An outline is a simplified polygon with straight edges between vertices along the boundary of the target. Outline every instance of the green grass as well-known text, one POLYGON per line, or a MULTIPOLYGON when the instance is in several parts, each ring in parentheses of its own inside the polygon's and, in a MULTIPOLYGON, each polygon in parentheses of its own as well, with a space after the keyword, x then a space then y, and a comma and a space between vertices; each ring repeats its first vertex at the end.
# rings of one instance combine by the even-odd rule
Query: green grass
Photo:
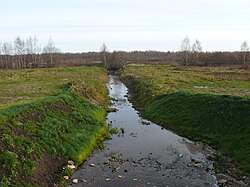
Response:
POLYGON ((183 135, 208 142, 208 143, 217 147, 220 151, 229 156, 237 163, 238 167, 245 172, 250 173, 250 114, 250 83, 249 81, 250 71, 238 70, 232 70, 214 69, 191 67, 183 67, 177 68, 175 67, 155 65, 157 66, 128 66, 121 72, 121 76, 131 90, 132 94, 132 99, 137 107, 141 109, 145 117, 149 118, 168 128, 177 131, 183 135))
MULTIPOLYGON (((77 165, 81 164, 87 158, 100 142, 102 142, 108 135, 107 127, 105 123, 106 116, 107 96, 108 91, 105 85, 107 78, 106 71, 101 68, 91 67, 82 67, 80 68, 64 68, 29 70, 21 70, 20 73, 16 70, 5 72, 5 79, 9 79, 7 74, 14 74, 25 77, 24 82, 43 86, 48 94, 38 93, 33 95, 27 94, 30 99, 21 102, 13 104, 16 101, 14 95, 18 96, 20 80, 14 83, 17 87, 13 88, 15 93, 10 101, 12 104, 3 105, 0 109, 0 186, 36 186, 53 185, 53 182, 59 182, 60 174, 54 174, 49 165, 60 168, 55 172, 62 172, 62 164, 66 164, 68 159, 74 160, 77 165), (40 72, 53 74, 53 78, 45 78, 39 84, 40 78, 34 77, 31 81, 28 77, 42 73, 40 72), (40 181, 39 175, 43 174, 44 170, 46 171, 44 178, 55 175, 53 180, 47 181, 40 181), (60 82, 61 79, 68 76, 67 80, 73 82, 60 82), (48 88, 42 84, 49 84, 52 86, 48 88), (44 82, 51 80, 54 84, 44 82), (42 164, 38 160, 43 160, 42 164), (47 158, 48 162, 44 158, 47 158)), ((9 80, 2 80, 8 89, 9 80)))
MULTIPOLYGON (((103 91, 106 95, 107 91, 103 82, 107 81, 106 71, 102 68, 96 67, 69 67, 65 68, 52 68, 36 69, 14 70, 0 70, 0 108, 2 105, 15 103, 23 101, 28 101, 60 93, 62 89, 69 84, 71 84, 89 89, 96 93, 102 91, 103 91)), ((102 94, 98 93, 98 102, 103 103, 107 98, 102 94)))
POLYGON ((129 77, 134 78, 144 85, 146 85, 151 88, 150 90, 154 96, 170 93, 178 92, 199 93, 203 94, 224 95, 228 95, 245 97, 250 98, 250 71, 244 70, 217 69, 215 67, 214 69, 205 67, 177 67, 162 65, 139 65, 141 66, 128 65, 122 73, 122 78, 129 77))

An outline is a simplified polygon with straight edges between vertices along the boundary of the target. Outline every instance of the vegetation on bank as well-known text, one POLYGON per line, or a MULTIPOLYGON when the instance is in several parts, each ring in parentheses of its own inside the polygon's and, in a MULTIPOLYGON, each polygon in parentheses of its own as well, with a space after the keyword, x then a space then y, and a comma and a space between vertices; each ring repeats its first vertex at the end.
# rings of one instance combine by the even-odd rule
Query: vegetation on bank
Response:
POLYGON ((11 90, 12 94, 8 102, 16 102, 17 95, 24 98, 21 103, 3 105, 4 101, 1 98, 0 119, 0 186, 52 186, 60 181, 61 174, 69 159, 74 161, 76 165, 82 163, 90 154, 96 146, 108 136, 105 120, 106 116, 107 96, 108 91, 105 85, 107 79, 107 75, 105 69, 94 67, 82 67, 78 68, 67 68, 45 69, 11 71, 1 72, 3 87, 0 88, 7 93, 11 90), (31 89, 26 89, 27 97, 24 97, 26 91, 21 91, 22 83, 26 87, 31 89), (38 85, 43 89, 35 89, 38 85))
POLYGON ((139 66, 127 66, 121 73, 122 79, 126 82, 132 93, 132 99, 137 107, 141 109, 144 116, 153 120, 165 127, 175 130, 184 135, 192 138, 204 140, 215 146, 224 153, 230 156, 238 164, 239 168, 250 174, 250 142, 249 138, 250 132, 250 71, 242 70, 232 70, 191 67, 176 67, 157 65, 158 66, 146 65, 139 66))

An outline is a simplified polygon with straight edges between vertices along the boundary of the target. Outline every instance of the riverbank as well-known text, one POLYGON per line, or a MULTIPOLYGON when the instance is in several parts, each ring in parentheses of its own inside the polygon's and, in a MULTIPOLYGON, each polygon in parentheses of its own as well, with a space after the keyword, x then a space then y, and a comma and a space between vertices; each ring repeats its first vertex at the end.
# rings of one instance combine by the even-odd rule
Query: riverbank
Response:
POLYGON ((143 116, 153 120, 165 127, 173 130, 185 136, 193 139, 205 141, 220 151, 225 157, 217 157, 221 167, 227 161, 222 158, 229 158, 237 167, 232 169, 236 173, 242 172, 246 174, 250 172, 250 159, 249 140, 250 130, 249 126, 250 122, 250 99, 249 101, 250 85, 248 79, 250 75, 250 71, 238 70, 231 70, 200 68, 193 68, 179 67, 141 65, 143 66, 127 66, 121 73, 121 78, 127 85, 131 92, 131 98, 136 107, 142 111, 143 116))
MULTIPOLYGON (((214 175, 212 162, 207 159, 208 155, 213 155, 213 150, 208 147, 204 147, 165 129, 156 124, 141 117, 127 97, 128 91, 127 87, 123 84, 117 76, 110 75, 110 80, 107 86, 110 92, 110 97, 113 98, 111 107, 117 109, 113 112, 107 115, 107 121, 118 134, 113 134, 109 140, 105 141, 105 145, 104 149, 95 151, 93 155, 82 165, 77 170, 72 176, 70 185, 73 187, 80 187, 84 186, 93 187, 100 186, 104 187, 117 186, 186 186, 199 187, 216 186, 221 178, 216 178, 214 175)), ((228 184, 235 184, 232 180, 227 180, 228 184)))
POLYGON ((0 113, 0 134, 1 138, 0 147, 0 186, 51 186, 65 183, 64 176, 70 175, 72 169, 76 166, 82 163, 103 140, 108 137, 106 122, 106 111, 108 100, 108 91, 105 84, 107 80, 107 73, 104 69, 95 67, 82 67, 78 68, 59 68, 32 70, 11 70, 3 72, 1 82, 3 86, 1 88, 5 93, 9 92, 14 93, 9 98, 12 102, 4 105, 5 101, 0 99, 1 104, 0 113), (18 103, 15 98, 18 94, 23 98, 30 98, 18 103), (28 87, 33 89, 26 90, 18 91, 22 87, 28 87), (67 167, 69 159, 70 166, 71 170, 67 167))

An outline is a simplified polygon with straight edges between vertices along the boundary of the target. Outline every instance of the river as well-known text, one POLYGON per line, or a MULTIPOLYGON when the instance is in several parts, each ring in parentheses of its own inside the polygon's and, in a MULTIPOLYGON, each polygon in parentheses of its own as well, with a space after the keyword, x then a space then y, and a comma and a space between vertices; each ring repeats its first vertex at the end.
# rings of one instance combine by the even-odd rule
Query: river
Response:
POLYGON ((78 184, 70 184, 73 186, 104 186, 136 186, 140 187, 145 186, 158 187, 162 186, 175 187, 200 187, 217 186, 217 181, 212 169, 212 162, 207 159, 207 156, 214 153, 209 148, 191 141, 161 127, 147 120, 143 119, 133 107, 132 103, 127 99, 128 89, 115 75, 110 75, 109 79, 108 88, 110 92, 110 97, 114 98, 111 107, 118 110, 107 115, 107 121, 114 128, 118 128, 118 133, 113 135, 111 140, 106 141, 106 145, 104 149, 95 151, 90 159, 80 166, 77 171, 73 174, 72 178, 78 179, 78 184))

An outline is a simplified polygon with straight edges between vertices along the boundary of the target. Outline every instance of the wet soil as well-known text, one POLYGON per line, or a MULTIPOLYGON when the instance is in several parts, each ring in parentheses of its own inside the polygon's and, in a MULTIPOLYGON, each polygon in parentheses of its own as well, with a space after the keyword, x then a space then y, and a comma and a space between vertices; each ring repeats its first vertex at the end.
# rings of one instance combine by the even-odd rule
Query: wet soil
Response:
POLYGON ((32 175, 29 180, 34 184, 38 184, 37 185, 46 187, 47 186, 55 186, 55 184, 59 184, 60 180, 60 176, 62 171, 63 166, 65 166, 66 160, 66 159, 60 157, 54 156, 48 153, 44 153, 42 157, 35 162, 36 165, 34 169, 33 170, 32 175))
POLYGON ((110 97, 114 98, 111 108, 117 108, 117 111, 108 114, 107 119, 108 123, 114 128, 118 128, 118 133, 112 136, 112 139, 106 142, 106 147, 102 150, 95 151, 92 157, 87 161, 73 174, 72 179, 78 179, 77 183, 71 183, 71 186, 136 186, 163 186, 196 187, 220 186, 213 171, 213 163, 206 158, 212 155, 215 152, 207 146, 195 143, 185 138, 179 136, 151 122, 140 117, 138 112, 134 109, 132 103, 128 102, 127 95, 128 91, 126 87, 116 76, 110 75, 110 80, 108 86, 110 93, 110 97))

